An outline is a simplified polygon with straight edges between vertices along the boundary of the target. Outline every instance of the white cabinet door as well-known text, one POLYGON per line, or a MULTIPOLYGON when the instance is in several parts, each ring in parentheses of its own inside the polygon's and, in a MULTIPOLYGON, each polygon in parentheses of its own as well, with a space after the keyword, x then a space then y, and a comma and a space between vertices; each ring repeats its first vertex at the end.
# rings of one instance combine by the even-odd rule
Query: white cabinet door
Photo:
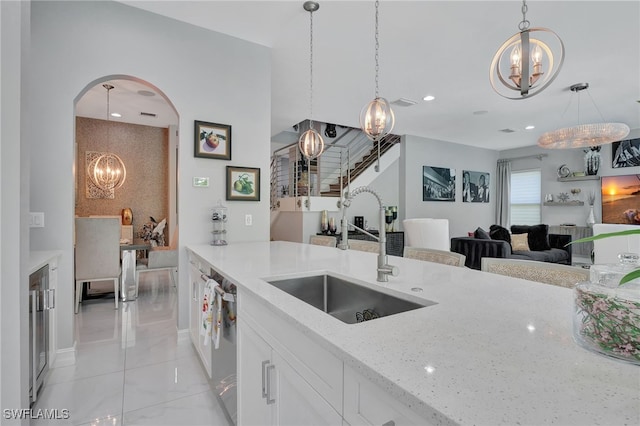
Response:
POLYGON ((196 346, 199 339, 199 327, 201 315, 200 314, 201 305, 199 303, 199 280, 200 271, 190 258, 189 273, 190 318, 190 332, 192 343, 196 346))
MULTIPOLYGON (((267 404, 268 390, 267 384, 272 385, 271 381, 274 377, 271 365, 271 347, 252 329, 244 324, 239 316, 237 343, 238 357, 238 425, 272 425, 272 404, 267 404)), ((269 387, 274 390, 274 385, 269 387)))
POLYGON ((275 392, 272 388, 269 393, 275 393, 275 425, 324 425, 331 426, 342 424, 342 416, 312 387, 277 353, 273 353, 274 376, 275 392))
POLYGON ((198 257, 189 254, 189 277, 190 311, 189 329, 192 343, 197 351, 209 377, 211 376, 211 350, 212 342, 209 340, 205 346, 205 337, 199 334, 202 326, 202 310, 204 295, 204 287, 205 281, 201 278, 203 265, 198 257))
POLYGON ((402 403, 392 398, 379 387, 345 365, 344 374, 344 420, 351 425, 387 425, 392 426, 415 425, 428 426, 432 424, 427 421, 402 403))

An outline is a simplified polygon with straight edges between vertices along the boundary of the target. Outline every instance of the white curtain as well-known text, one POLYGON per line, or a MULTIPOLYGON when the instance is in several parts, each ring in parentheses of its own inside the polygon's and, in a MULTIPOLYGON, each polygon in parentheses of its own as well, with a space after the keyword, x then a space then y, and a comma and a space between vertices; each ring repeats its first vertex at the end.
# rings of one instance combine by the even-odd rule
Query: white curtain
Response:
POLYGON ((498 160, 496 174, 496 208, 495 223, 508 229, 510 225, 510 184, 511 162, 507 160, 498 160))

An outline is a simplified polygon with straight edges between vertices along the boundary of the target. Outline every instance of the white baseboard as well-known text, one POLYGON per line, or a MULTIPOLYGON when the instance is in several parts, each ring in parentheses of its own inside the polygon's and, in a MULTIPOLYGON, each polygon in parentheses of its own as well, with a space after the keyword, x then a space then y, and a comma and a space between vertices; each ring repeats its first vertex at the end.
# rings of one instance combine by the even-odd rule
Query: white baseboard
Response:
POLYGON ((56 355, 54 363, 53 368, 63 367, 67 366, 74 365, 76 361, 76 348, 74 342, 74 346, 69 348, 60 349, 56 351, 56 355))
POLYGON ((188 329, 182 329, 177 331, 178 342, 184 341, 186 340, 190 341, 190 330, 188 329))

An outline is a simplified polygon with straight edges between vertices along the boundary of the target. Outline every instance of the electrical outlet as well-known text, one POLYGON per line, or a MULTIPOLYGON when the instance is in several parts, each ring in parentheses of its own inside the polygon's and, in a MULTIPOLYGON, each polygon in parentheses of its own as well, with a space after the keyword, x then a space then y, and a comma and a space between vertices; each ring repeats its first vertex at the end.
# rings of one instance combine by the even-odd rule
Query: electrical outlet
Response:
POLYGON ((245 225, 248 226, 252 226, 252 215, 250 214, 246 214, 245 217, 245 225))

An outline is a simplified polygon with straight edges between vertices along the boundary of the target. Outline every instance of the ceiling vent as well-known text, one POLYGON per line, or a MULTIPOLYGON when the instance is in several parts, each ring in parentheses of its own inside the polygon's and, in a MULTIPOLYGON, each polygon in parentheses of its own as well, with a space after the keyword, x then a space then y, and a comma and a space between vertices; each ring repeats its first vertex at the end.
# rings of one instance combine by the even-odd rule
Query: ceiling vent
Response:
POLYGON ((140 112, 140 115, 142 116, 151 117, 155 117, 153 118, 157 117, 157 114, 153 113, 145 112, 140 112))
POLYGON ((391 104, 403 107, 407 107, 415 105, 417 102, 413 100, 405 98, 400 98, 396 100, 391 102, 391 104))
POLYGON ((501 129, 500 132, 507 133, 513 133, 517 131, 512 129, 506 128, 505 129, 501 129))

